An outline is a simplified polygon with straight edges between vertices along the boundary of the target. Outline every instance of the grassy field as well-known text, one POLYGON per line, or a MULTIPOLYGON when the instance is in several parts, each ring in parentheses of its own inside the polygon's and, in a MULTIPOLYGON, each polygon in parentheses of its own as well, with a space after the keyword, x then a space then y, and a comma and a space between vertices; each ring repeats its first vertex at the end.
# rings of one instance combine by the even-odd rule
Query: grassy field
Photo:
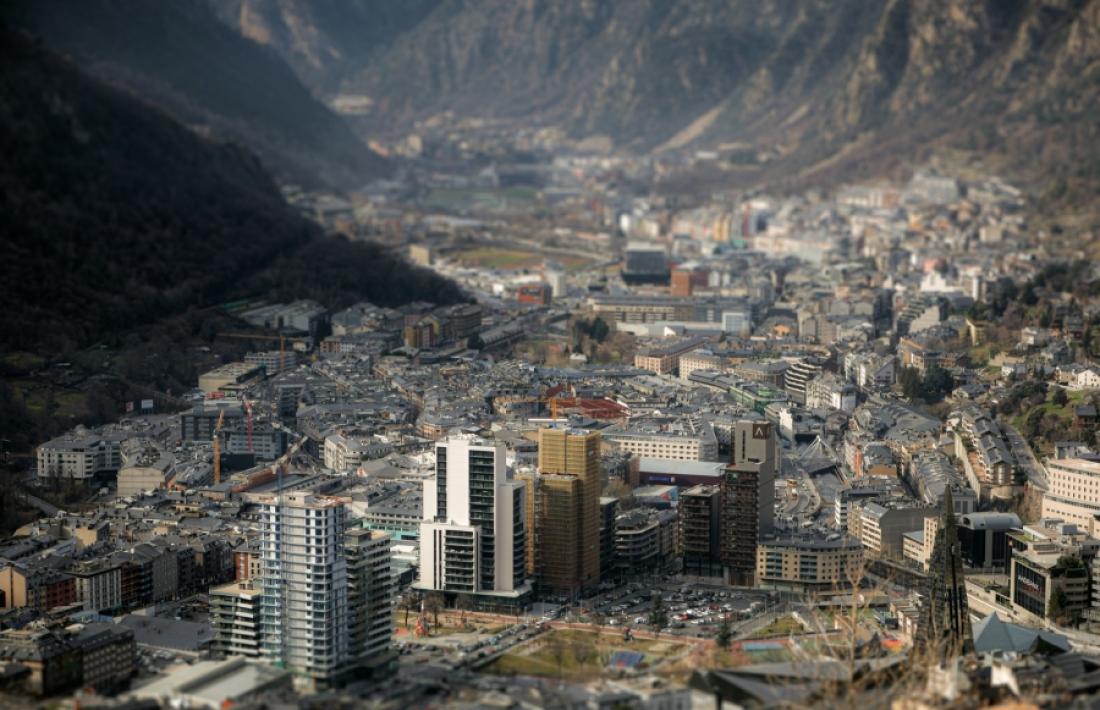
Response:
POLYGON ((805 633, 805 629, 802 624, 792 617, 788 615, 779 618, 749 636, 748 639, 756 639, 805 633))
POLYGON ((480 246, 458 252, 454 256, 465 265, 487 268, 506 269, 537 268, 545 261, 543 256, 531 251, 490 246, 480 246))
POLYGON ((526 208, 538 202, 538 193, 535 189, 527 187, 511 187, 502 189, 482 188, 433 188, 420 202, 421 208, 445 211, 490 210, 501 210, 521 207, 526 208))
POLYGON ((603 673, 613 653, 617 651, 636 651, 646 654, 642 662, 651 669, 667 660, 683 655, 689 646, 674 639, 638 639, 624 641, 621 634, 604 633, 600 635, 590 631, 562 629, 550 632, 513 649, 485 668, 485 672, 501 675, 525 675, 560 678, 572 681, 590 680, 603 673))
POLYGON ((577 256, 545 255, 528 250, 493 246, 479 246, 457 252, 453 256, 464 265, 486 268, 507 269, 539 268, 546 260, 558 261, 568 271, 575 271, 588 266, 591 262, 586 258, 577 256))
POLYGON ((1043 416, 1052 414, 1067 422, 1073 420, 1075 407, 1083 403, 1085 393, 1081 391, 1067 391, 1068 398, 1065 405, 1059 406, 1052 401, 1052 397, 1056 389, 1052 387, 1047 394, 1047 400, 1037 407, 1029 409, 1018 415, 1013 416, 1010 421, 1017 430, 1023 430, 1027 419, 1035 409, 1043 410, 1043 416))
POLYGON ((21 372, 27 372, 39 369, 45 365, 45 359, 39 355, 22 351, 5 353, 0 356, 0 360, 5 366, 21 372))

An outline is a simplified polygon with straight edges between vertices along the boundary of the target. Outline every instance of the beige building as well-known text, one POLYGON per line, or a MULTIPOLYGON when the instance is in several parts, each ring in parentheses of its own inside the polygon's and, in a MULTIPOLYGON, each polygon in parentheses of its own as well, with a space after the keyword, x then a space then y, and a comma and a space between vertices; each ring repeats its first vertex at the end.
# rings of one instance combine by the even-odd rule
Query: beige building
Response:
POLYGON ((210 588, 209 594, 210 620, 214 637, 211 649, 230 655, 258 658, 260 654, 260 606, 264 590, 259 580, 247 580, 210 588))
POLYGON ((875 556, 897 559, 904 558, 904 534, 914 530, 923 530, 925 517, 937 515, 937 510, 927 507, 888 507, 876 502, 866 502, 849 512, 849 532, 860 541, 869 553, 875 556))
POLYGON ((705 349, 697 349, 680 357, 678 373, 681 380, 688 381, 692 372, 699 370, 706 370, 724 372, 727 368, 724 360, 705 349))
POLYGON ((652 371, 659 375, 674 375, 678 373, 681 357, 699 348, 705 341, 695 338, 690 340, 669 345, 656 347, 640 351, 635 356, 634 363, 635 367, 652 371))
POLYGON ((919 565, 923 570, 928 570, 939 526, 939 517, 929 516, 924 519, 923 528, 908 532, 903 535, 903 557, 919 565))
POLYGON ((1100 463, 1081 459, 1055 459, 1047 462, 1048 481, 1049 487, 1043 497, 1041 512, 1042 518, 1055 518, 1076 524, 1090 535, 1097 536, 1098 528, 1095 516, 1100 513, 1100 463))
POLYGON ((864 549, 859 541, 847 536, 832 535, 827 538, 812 536, 794 536, 762 541, 757 545, 756 578, 759 585, 802 590, 825 589, 848 587, 862 576, 864 549))
POLYGON ((718 441, 712 425, 707 422, 701 422, 698 426, 688 423, 677 429, 658 430, 642 428, 625 428, 617 427, 604 432, 604 440, 618 445, 621 451, 626 452, 637 458, 695 461, 718 461, 718 441))

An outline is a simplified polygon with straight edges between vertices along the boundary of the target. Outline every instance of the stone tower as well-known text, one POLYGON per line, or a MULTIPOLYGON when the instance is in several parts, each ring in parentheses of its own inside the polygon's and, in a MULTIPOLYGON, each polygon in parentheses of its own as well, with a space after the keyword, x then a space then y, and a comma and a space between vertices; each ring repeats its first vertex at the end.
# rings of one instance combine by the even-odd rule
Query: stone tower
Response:
POLYGON ((967 596, 950 486, 944 492, 938 529, 929 564, 924 612, 918 633, 921 641, 930 645, 935 653, 949 657, 973 651, 973 639, 968 609, 967 596))

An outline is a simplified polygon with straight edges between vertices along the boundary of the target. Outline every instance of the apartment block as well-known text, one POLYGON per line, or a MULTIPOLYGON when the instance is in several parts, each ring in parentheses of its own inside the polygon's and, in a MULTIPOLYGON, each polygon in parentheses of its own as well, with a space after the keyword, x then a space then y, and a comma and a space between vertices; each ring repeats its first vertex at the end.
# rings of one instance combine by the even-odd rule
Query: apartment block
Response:
POLYGON ((261 655, 261 621, 263 586, 260 580, 249 579, 211 588, 209 593, 210 620, 213 630, 212 650, 219 653, 256 658, 261 655))
POLYGON ((263 555, 263 590, 261 606, 261 655, 270 661, 292 669, 320 688, 329 685, 349 662, 347 565, 343 552, 346 512, 341 500, 301 491, 259 498, 263 555))
POLYGON ((434 477, 424 482, 423 501, 423 520, 420 531, 420 568, 417 589, 475 595, 484 606, 513 606, 522 602, 530 591, 527 575, 527 527, 524 483, 510 477, 505 462, 506 450, 503 444, 470 436, 455 436, 436 446, 436 469, 434 477))
POLYGON ((349 655, 360 665, 375 665, 387 657, 393 630, 394 581, 391 567, 390 536, 383 532, 361 528, 349 530, 345 536, 345 549, 348 585, 349 655))
POLYGON ((803 592, 847 588, 859 583, 862 573, 864 549, 860 542, 846 535, 834 534, 827 537, 813 536, 786 536, 761 542, 757 548, 756 570, 757 584, 803 592))

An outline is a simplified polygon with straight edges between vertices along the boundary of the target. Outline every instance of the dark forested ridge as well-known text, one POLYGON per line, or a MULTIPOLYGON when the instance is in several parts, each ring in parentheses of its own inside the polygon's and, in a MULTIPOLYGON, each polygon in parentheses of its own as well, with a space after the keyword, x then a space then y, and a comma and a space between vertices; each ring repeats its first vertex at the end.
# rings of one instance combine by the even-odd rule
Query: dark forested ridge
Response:
POLYGON ((199 136, 157 109, 81 73, 76 66, 23 35, 0 28, 0 257, 0 443, 18 453, 78 422, 97 423, 115 418, 127 400, 181 392, 194 385, 196 373, 224 358, 240 357, 243 343, 214 337, 219 330, 239 328, 217 305, 236 298, 313 298, 334 308, 365 298, 390 306, 418 299, 450 304, 465 297, 455 284, 425 269, 416 268, 376 244, 323 236, 319 227, 290 208, 260 162, 245 149, 199 136))
POLYGON ((311 94, 277 53, 225 27, 204 0, 49 0, 13 0, 0 6, 0 17, 42 38, 50 48, 72 55, 84 70, 113 85, 129 90, 188 124, 211 130, 215 134, 241 143, 260 155, 266 166, 288 181, 353 188, 388 172, 388 163, 359 140, 342 120, 311 94))
POLYGON ((4 71, 0 77, 0 247, 0 341, 4 348, 59 353, 192 308, 213 305, 233 297, 272 294, 319 298, 337 303, 370 296, 391 305, 416 298, 449 303, 463 296, 452 283, 395 258, 383 258, 380 247, 321 237, 320 229, 291 210, 257 159, 241 148, 200 137, 162 113, 81 74, 76 67, 16 33, 0 32, 4 71), (294 272, 292 283, 277 274, 294 272))

